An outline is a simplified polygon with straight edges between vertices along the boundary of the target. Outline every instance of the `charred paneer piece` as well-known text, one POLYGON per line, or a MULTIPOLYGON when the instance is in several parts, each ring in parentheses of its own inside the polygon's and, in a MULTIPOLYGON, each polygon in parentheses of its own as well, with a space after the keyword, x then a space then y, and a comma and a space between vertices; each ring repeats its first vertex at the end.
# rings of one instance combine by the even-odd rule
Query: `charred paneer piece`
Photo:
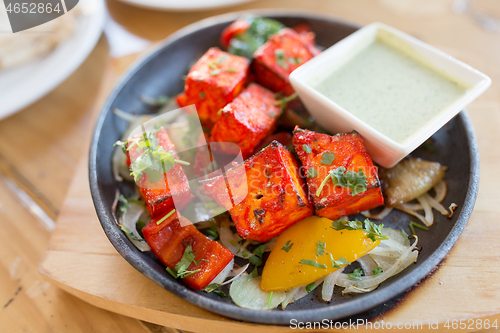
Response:
POLYGON ((286 148, 276 141, 272 143, 241 165, 231 169, 221 176, 201 181, 200 191, 211 197, 228 210, 240 236, 244 238, 265 242, 278 235, 284 230, 299 221, 313 214, 313 208, 308 199, 304 181, 300 176, 297 162, 292 154, 286 148))
POLYGON ((192 261, 185 270, 180 276, 187 285, 197 290, 201 290, 207 287, 211 282, 233 259, 233 254, 219 243, 210 239, 204 235, 186 218, 174 212, 166 218, 160 218, 152 219, 142 230, 145 239, 153 252, 160 260, 164 265, 174 270, 176 265, 183 257, 187 246, 191 246, 192 252, 192 261))
MULTIPOLYGON (((188 203, 191 197, 191 193, 187 177, 180 164, 174 163, 172 167, 166 173, 160 172, 145 172, 135 181, 145 201, 152 218, 162 214, 174 208, 181 209, 188 203)), ((150 149, 155 150, 160 149, 164 152, 172 152, 175 159, 178 159, 173 143, 171 142, 165 129, 161 129, 149 138, 148 142, 150 149)), ((127 147, 127 162, 130 168, 133 163, 139 163, 138 159, 144 158, 146 148, 140 148, 139 144, 144 143, 144 139, 141 134, 128 140, 127 147)))
MULTIPOLYGON (((252 83, 237 97, 230 103, 223 108, 221 115, 212 130, 210 141, 223 143, 226 142, 235 143, 240 147, 243 158, 247 160, 254 152, 256 147, 270 134, 275 130, 277 120, 281 113, 281 107, 277 104, 277 100, 272 92, 258 84, 252 83)), ((216 146, 219 153, 225 153, 225 145, 221 144, 216 146)), ((228 154, 234 153, 234 149, 228 146, 227 151, 228 154)))
POLYGON ((298 128, 293 132, 293 144, 306 173, 309 195, 314 204, 316 214, 333 220, 339 217, 358 213, 362 211, 374 208, 384 203, 376 167, 367 153, 362 139, 358 133, 354 132, 332 136, 298 128))
POLYGON ((247 80, 249 69, 249 59, 224 52, 217 48, 210 48, 195 64, 188 73, 185 84, 184 94, 177 97, 180 106, 195 105, 202 124, 211 129, 219 117, 219 110, 233 100, 243 89, 247 80))
POLYGON ((289 77, 290 73, 297 68, 321 52, 314 46, 314 34, 300 34, 289 28, 283 28, 277 33, 271 36, 266 43, 259 48, 254 54, 253 68, 258 82, 259 83, 275 92, 282 92, 286 95, 291 95, 294 91, 290 84, 289 77))

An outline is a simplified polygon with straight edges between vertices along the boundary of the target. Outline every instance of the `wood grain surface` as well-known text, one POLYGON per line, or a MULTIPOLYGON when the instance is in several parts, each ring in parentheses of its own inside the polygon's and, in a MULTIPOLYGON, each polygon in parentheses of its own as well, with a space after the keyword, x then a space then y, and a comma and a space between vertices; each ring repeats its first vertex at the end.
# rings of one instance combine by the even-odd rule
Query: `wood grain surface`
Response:
MULTIPOLYGON (((117 44, 112 35, 102 37, 94 51, 79 69, 50 94, 18 113, 0 122, 0 220, 5 231, 0 235, 2 255, 0 259, 0 332, 169 332, 178 329, 203 332, 228 331, 283 331, 287 329, 239 323, 213 314, 183 301, 160 288, 136 271, 116 253, 100 228, 89 196, 86 172, 86 157, 89 137, 95 114, 118 77, 140 54, 130 54, 116 59, 110 56, 117 44), (40 210, 50 220, 57 220, 56 229, 51 233, 41 219, 40 210), (156 326, 142 321, 163 325, 156 326)), ((500 34, 484 30, 472 16, 452 12, 453 0, 349 0, 259 0, 231 8, 201 12, 181 13, 158 12, 132 7, 115 0, 108 0, 107 4, 111 17, 126 31, 153 43, 166 37, 183 26, 207 17, 230 11, 260 8, 281 8, 306 10, 334 16, 359 24, 381 21, 413 35, 447 52, 489 75, 493 80, 492 87, 468 108, 477 132, 481 158, 481 179, 478 200, 470 221, 456 245, 434 275, 408 294, 399 305, 378 319, 386 321, 426 321, 459 318, 500 318, 500 245, 497 240, 500 233, 500 225, 495 221, 500 212, 499 180, 500 150, 497 136, 500 120, 500 34)), ((500 17, 500 3, 496 0, 472 0, 471 5, 489 15, 500 17)))

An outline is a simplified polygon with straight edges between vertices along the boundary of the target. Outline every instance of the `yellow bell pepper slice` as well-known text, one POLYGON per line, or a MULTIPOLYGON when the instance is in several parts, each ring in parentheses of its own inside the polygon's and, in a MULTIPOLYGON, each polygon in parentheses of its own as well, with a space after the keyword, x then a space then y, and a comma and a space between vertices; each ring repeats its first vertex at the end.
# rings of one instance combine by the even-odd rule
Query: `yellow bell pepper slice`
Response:
POLYGON ((381 241, 374 241, 367 237, 365 232, 361 230, 342 230, 338 231, 331 228, 332 220, 315 216, 311 216, 300 221, 284 231, 278 238, 264 266, 260 288, 266 292, 287 290, 297 287, 307 285, 335 271, 345 265, 336 265, 332 263, 332 258, 336 261, 343 257, 348 262, 353 262, 367 253, 377 246, 381 241))

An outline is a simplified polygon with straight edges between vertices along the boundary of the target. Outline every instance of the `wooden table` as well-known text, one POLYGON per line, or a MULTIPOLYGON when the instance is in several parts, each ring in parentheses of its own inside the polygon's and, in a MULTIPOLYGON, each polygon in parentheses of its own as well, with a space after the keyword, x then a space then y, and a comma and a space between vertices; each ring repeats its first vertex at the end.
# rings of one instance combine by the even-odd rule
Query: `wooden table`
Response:
MULTIPOLYGON (((24 110, 0 122, 0 219, 3 231, 0 235, 0 280, 0 331, 5 332, 167 332, 175 330, 157 326, 97 308, 71 295, 44 281, 38 270, 38 266, 47 245, 71 181, 83 156, 87 154, 88 140, 96 112, 118 77, 139 54, 134 54, 116 58, 110 57, 110 45, 104 35, 92 53, 79 69, 50 94, 24 110)), ((159 41, 183 26, 207 17, 229 11, 259 8, 294 8, 333 15, 359 24, 381 21, 407 32, 455 56, 489 75, 493 81, 492 87, 468 108, 477 132, 481 157, 481 180, 479 196, 471 221, 491 223, 491 237, 484 242, 493 245, 500 233, 497 221, 500 211, 499 179, 500 157, 499 141, 495 135, 500 125, 500 34, 486 31, 469 16, 452 13, 452 0, 422 1, 417 5, 412 0, 309 0, 259 0, 228 9, 191 13, 177 13, 157 12, 134 8, 113 0, 106 2, 113 19, 132 33, 152 42, 159 41)), ((498 271, 500 247, 492 245, 489 249, 479 243, 477 248, 466 250, 463 254, 464 260, 476 260, 479 272, 484 271, 486 276, 493 271, 498 271)), ((472 3, 492 15, 500 16, 500 5, 497 0, 477 0, 472 3)), ((500 317, 500 305, 496 304, 489 315, 500 317)), ((468 229, 462 237, 474 237, 474 229, 468 229)), ((440 276, 432 279, 444 279, 453 278, 440 276)))

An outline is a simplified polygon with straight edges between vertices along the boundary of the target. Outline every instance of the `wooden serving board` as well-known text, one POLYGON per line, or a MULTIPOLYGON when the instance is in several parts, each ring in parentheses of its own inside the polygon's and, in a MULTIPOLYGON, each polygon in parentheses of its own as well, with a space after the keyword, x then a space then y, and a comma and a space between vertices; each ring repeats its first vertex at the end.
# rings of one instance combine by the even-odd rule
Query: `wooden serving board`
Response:
MULTIPOLYGON (((59 217, 56 229, 53 233, 47 250, 39 268, 49 282, 98 307, 146 321, 187 331, 218 333, 222 331, 255 332, 278 332, 290 330, 286 327, 258 325, 233 320, 212 313, 197 307, 164 290, 137 271, 118 254, 106 237, 99 223, 93 205, 88 184, 87 161, 85 156, 80 164, 59 217)), ((500 224, 498 220, 500 212, 498 181, 500 176, 497 167, 500 155, 500 147, 488 138, 500 128, 500 104, 482 98, 469 108, 475 127, 482 130, 477 132, 481 155, 481 183, 476 207, 468 224, 455 246, 431 276, 410 292, 393 308, 371 321, 381 321, 393 323, 423 323, 423 329, 429 329, 429 322, 443 329, 448 320, 487 318, 500 321, 500 224)), ((469 332, 485 327, 469 326, 470 322, 466 321, 469 332)), ((369 327, 361 327, 366 331, 376 330, 369 327)))

